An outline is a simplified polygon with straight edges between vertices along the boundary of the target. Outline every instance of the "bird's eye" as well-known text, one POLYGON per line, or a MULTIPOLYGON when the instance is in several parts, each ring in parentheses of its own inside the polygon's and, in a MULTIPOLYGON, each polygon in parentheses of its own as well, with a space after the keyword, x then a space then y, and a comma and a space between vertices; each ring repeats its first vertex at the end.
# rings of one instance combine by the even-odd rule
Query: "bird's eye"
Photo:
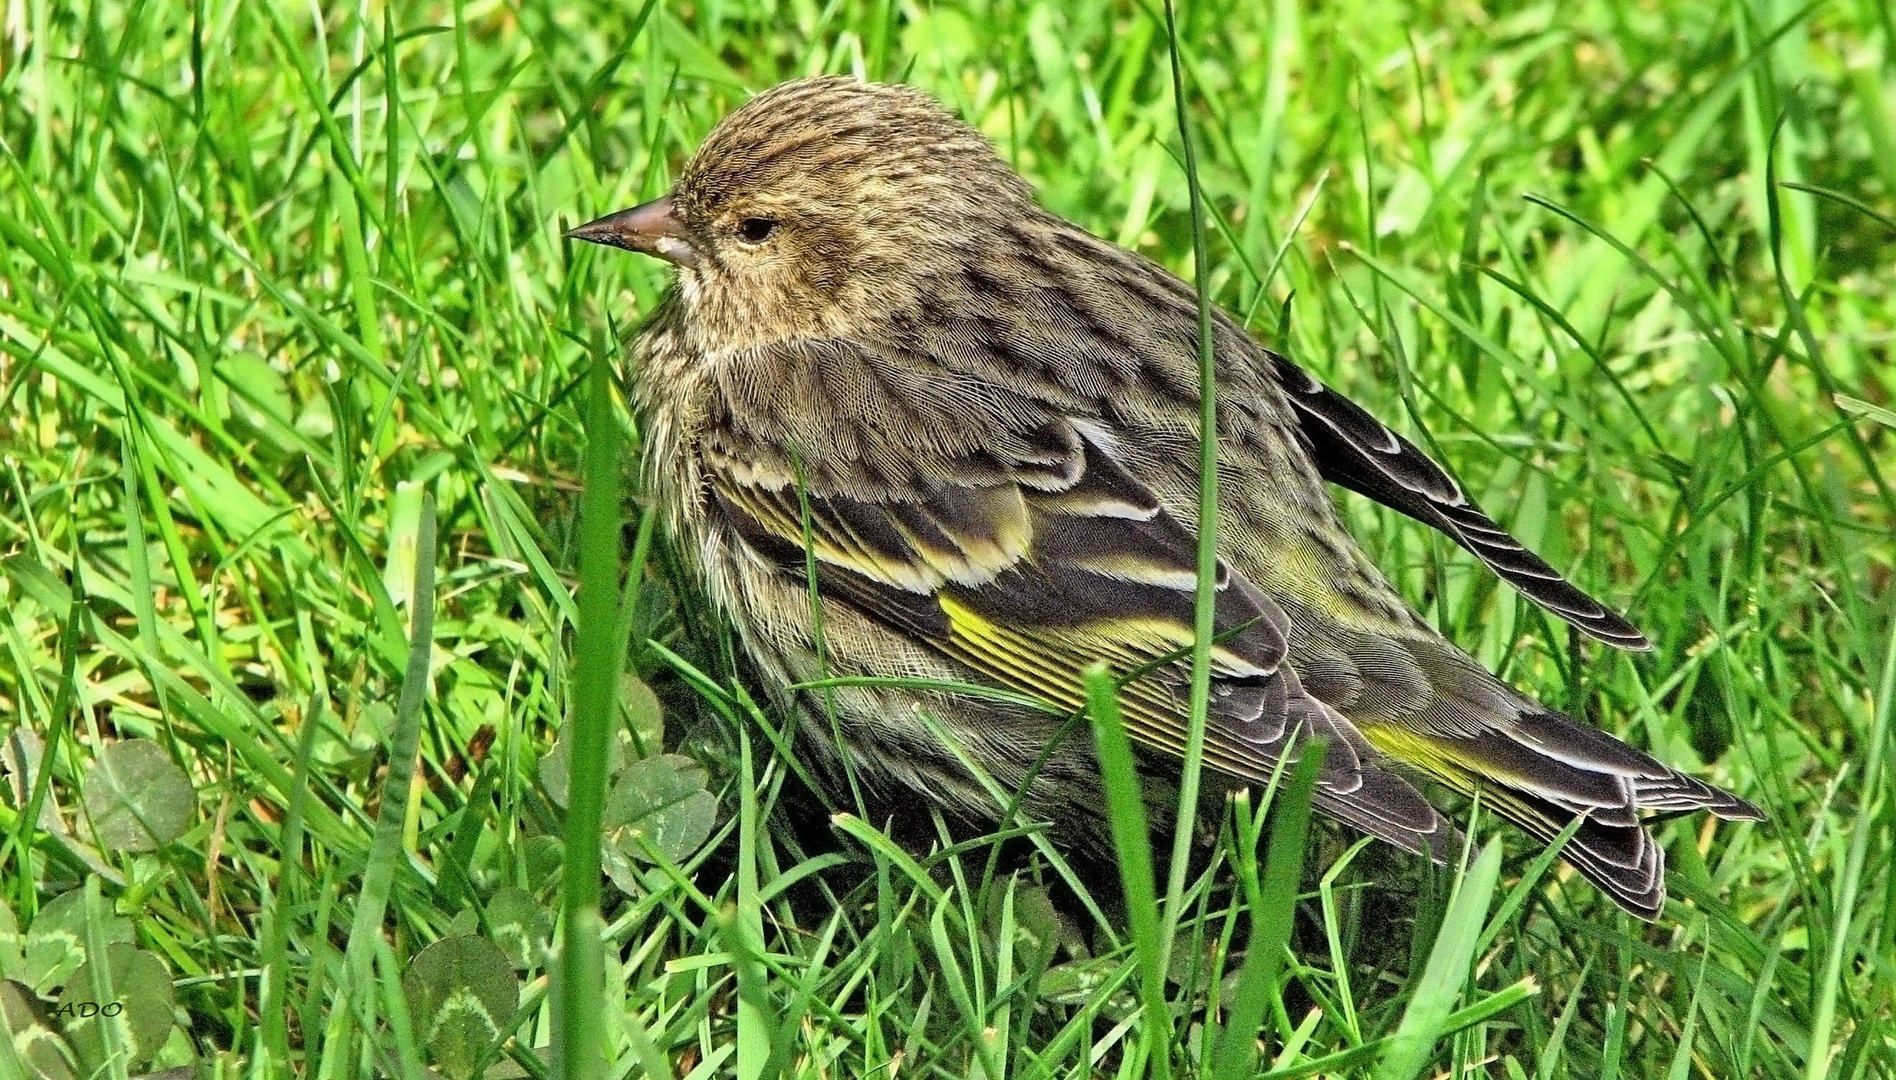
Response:
POLYGON ((778 223, 772 219, 760 217, 744 218, 739 224, 737 230, 740 240, 750 244, 759 244, 769 238, 776 230, 778 223))

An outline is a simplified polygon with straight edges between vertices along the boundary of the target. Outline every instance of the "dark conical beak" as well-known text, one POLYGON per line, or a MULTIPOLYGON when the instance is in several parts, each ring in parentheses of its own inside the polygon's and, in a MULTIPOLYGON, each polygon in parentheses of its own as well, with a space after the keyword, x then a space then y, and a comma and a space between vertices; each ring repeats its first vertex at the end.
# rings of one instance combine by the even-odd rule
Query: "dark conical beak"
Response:
POLYGON ((693 245, 694 238, 679 216, 672 195, 666 196, 602 217, 567 232, 566 237, 651 255, 681 266, 696 266, 700 255, 693 245))

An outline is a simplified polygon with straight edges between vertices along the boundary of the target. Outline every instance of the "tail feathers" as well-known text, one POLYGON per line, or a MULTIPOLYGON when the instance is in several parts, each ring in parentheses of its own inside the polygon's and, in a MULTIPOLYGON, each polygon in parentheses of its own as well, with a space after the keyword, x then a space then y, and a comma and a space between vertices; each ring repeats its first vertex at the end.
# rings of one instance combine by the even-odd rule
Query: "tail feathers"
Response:
POLYGON ((1649 756, 1553 712, 1536 711, 1478 732, 1428 735, 1371 728, 1369 734, 1391 756, 1413 764, 1465 794, 1477 794, 1493 810, 1542 841, 1551 841, 1577 818, 1582 822, 1561 853, 1574 868, 1632 914, 1648 920, 1656 918, 1665 898, 1663 850, 1645 828, 1652 819, 1705 810, 1727 820, 1763 820, 1759 809, 1737 796, 1672 770, 1649 756))
MULTIPOLYGON (((1473 771, 1481 780, 1540 796, 1567 811, 1565 816, 1584 815, 1609 826, 1628 827, 1638 824, 1637 805, 1629 776, 1616 769, 1610 771, 1593 762, 1553 753, 1529 741, 1525 732, 1514 728, 1493 728, 1452 740, 1447 749, 1455 763, 1473 771)), ((1523 718, 1521 725, 1545 725, 1546 717, 1523 718)), ((1655 771, 1664 769, 1648 759, 1655 771)))
MULTIPOLYGON (((1681 773, 1599 731, 1583 726, 1555 712, 1541 711, 1524 715, 1516 724, 1483 734, 1515 744, 1540 756, 1547 779, 1544 794, 1557 803, 1582 813, 1604 787, 1619 789, 1620 797, 1607 799, 1606 812, 1593 811, 1594 820, 1616 825, 1634 825, 1641 810, 1668 815, 1705 811, 1725 820, 1764 820, 1764 814, 1752 804, 1731 793, 1681 773)), ((1539 786, 1531 783, 1522 786, 1532 792, 1539 786)))
MULTIPOLYGON (((1664 851, 1643 825, 1608 825, 1587 816, 1563 849, 1560 855, 1580 873, 1631 914, 1648 921, 1656 919, 1665 900, 1664 851)), ((1552 842, 1571 822, 1575 815, 1546 800, 1512 789, 1485 790, 1483 799, 1500 814, 1543 842, 1552 842)))
POLYGON ((1636 799, 1640 807, 1658 812, 1662 818, 1704 810, 1724 820, 1765 821, 1765 815, 1758 807, 1731 793, 1690 777, 1675 773, 1670 776, 1656 780, 1642 779, 1635 781, 1636 799))

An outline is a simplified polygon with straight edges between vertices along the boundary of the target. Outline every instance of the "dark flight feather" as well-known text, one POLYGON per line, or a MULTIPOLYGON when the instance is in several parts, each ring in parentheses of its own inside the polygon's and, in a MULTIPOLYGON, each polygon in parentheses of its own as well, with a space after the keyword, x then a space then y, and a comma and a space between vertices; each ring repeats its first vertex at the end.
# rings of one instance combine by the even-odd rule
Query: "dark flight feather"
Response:
POLYGON ((1281 383, 1311 445, 1313 458, 1321 476, 1441 531, 1477 557, 1530 600, 1601 641, 1630 650, 1649 650, 1650 642, 1631 623, 1563 578, 1558 572, 1485 515, 1450 476, 1423 451, 1282 356, 1271 353, 1281 383))

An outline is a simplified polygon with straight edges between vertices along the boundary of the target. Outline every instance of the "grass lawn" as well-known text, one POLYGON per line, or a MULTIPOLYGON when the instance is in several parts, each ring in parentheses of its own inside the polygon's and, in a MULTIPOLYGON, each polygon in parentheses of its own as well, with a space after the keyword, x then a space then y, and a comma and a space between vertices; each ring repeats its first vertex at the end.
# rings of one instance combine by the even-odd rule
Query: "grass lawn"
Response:
POLYGON ((1054 209, 1189 276, 1194 238, 1163 9, 1131 3, 689 0, 307 5, 231 0, 7 0, 0 22, 0 969, 0 1076, 128 1076, 188 1065, 219 1076, 553 1075, 561 979, 590 989, 569 1055, 608 1054, 587 1076, 1625 1078, 1896 1078, 1896 786, 1889 781, 1896 654, 1896 13, 1878 0, 1574 0, 1566 3, 1186 2, 1177 28, 1212 296, 1273 344, 1437 453, 1494 516, 1651 636, 1653 652, 1623 655, 1578 641, 1436 535, 1350 495, 1344 510, 1380 566, 1451 638, 1534 694, 1759 803, 1768 824, 1665 823, 1673 899, 1656 924, 1634 922, 1517 835, 1478 821, 1464 869, 1443 873, 1302 819, 1292 776, 1268 819, 1232 804, 1217 866, 1172 880, 1157 852, 1157 906, 1132 907, 1031 840, 898 846, 874 822, 806 794, 781 713, 686 586, 629 469, 640 433, 609 382, 668 279, 660 263, 561 241, 562 229, 659 193, 712 123, 754 91, 794 75, 846 71, 923 86, 987 132, 1054 209), (579 920, 562 968, 563 912, 598 884, 604 918, 579 920), (566 856, 562 830, 599 818, 606 842, 566 856))

